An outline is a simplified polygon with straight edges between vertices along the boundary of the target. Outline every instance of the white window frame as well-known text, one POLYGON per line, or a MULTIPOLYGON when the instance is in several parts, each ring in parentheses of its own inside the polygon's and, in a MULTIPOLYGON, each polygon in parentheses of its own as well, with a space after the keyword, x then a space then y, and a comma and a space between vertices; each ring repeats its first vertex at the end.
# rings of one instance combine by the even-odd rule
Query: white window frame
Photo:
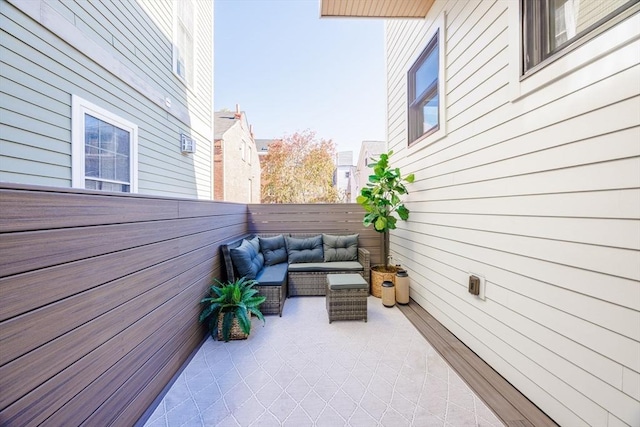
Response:
MULTIPOLYGON (((72 133, 71 137, 72 147, 72 187, 85 189, 85 172, 85 115, 88 114, 112 125, 130 132, 130 180, 128 184, 131 193, 138 193, 138 126, 135 124, 123 118, 76 95, 72 95, 72 133)), ((107 182, 112 182, 93 177, 88 177, 88 179, 107 182)))
MULTIPOLYGON (((178 32, 179 16, 178 11, 182 0, 174 0, 172 3, 173 27, 172 31, 173 35, 172 52, 172 65, 173 73, 190 89, 196 92, 197 78, 197 44, 197 1, 191 0, 193 7, 193 15, 192 19, 193 23, 193 27, 190 31, 193 42, 192 47, 191 45, 193 62, 192 67, 193 77, 191 83, 185 74, 184 77, 179 74, 178 69, 178 60, 179 56, 178 51, 178 32)), ((187 74, 189 71, 187 68, 187 74)))
POLYGON ((447 81, 445 62, 446 36, 445 14, 441 13, 434 21, 432 26, 426 34, 421 44, 417 47, 417 51, 414 55, 414 59, 409 64, 406 74, 406 94, 407 103, 406 107, 407 127, 407 145, 410 151, 419 150, 423 149, 443 138, 447 135, 446 96, 446 79, 447 81), (437 128, 427 132, 410 142, 410 130, 409 115, 410 117, 409 92, 410 88, 409 81, 409 73, 419 59, 430 42, 437 34, 438 40, 438 80, 437 84, 438 106, 438 124, 437 128))

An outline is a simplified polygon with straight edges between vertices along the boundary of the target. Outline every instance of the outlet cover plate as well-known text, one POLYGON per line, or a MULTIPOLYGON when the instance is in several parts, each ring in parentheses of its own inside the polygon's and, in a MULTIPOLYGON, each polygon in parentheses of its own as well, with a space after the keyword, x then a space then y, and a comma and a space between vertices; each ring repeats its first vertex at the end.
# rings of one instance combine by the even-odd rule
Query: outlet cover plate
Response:
POLYGON ((472 272, 468 272, 468 277, 475 276, 479 278, 480 280, 480 288, 479 293, 476 297, 482 300, 486 300, 486 282, 485 277, 479 274, 472 272))

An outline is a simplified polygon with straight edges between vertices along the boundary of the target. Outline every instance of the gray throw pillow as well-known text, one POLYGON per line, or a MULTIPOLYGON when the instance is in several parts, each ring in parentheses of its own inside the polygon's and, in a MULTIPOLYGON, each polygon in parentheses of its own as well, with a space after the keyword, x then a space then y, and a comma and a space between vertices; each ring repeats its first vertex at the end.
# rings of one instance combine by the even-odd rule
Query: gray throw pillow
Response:
POLYGON ((324 259, 325 262, 340 261, 356 261, 358 258, 358 234, 337 236, 333 235, 323 234, 322 237, 323 241, 324 259))
POLYGON ((289 264, 300 263, 323 262, 323 250, 322 235, 303 239, 297 238, 287 237, 286 240, 289 264))
POLYGON ((239 275, 248 279, 255 279, 258 273, 263 267, 264 260, 262 254, 258 252, 256 252, 252 244, 244 239, 239 247, 230 249, 230 255, 233 263, 239 275))
POLYGON ((279 235, 274 237, 264 238, 259 238, 260 248, 263 255, 264 255, 265 265, 269 266, 285 262, 287 262, 287 250, 285 244, 285 240, 283 235, 279 235))

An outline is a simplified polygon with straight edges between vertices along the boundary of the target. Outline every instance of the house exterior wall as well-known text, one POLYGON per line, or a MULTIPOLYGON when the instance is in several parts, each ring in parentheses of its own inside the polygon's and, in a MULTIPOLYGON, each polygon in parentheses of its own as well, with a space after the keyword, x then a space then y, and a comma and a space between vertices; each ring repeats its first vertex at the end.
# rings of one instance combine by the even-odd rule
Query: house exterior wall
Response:
POLYGON ((417 174, 406 200, 411 213, 409 222, 399 222, 391 237, 391 252, 410 270, 411 296, 560 425, 622 426, 640 424, 640 20, 638 12, 521 81, 519 69, 519 1, 436 1, 424 20, 393 20, 386 23, 388 114, 388 145, 396 153, 392 159, 403 173, 417 174), (446 114, 440 132, 407 147, 407 72, 440 24, 444 33, 444 102, 446 114), (467 287, 470 272, 486 278, 486 301, 467 293, 467 287))
POLYGON ((81 2, 0 0, 0 15, 2 29, 0 59, 2 70, 0 92, 0 181, 63 187, 72 186, 72 144, 71 97, 76 95, 137 125, 139 130, 138 149, 138 193, 212 199, 212 171, 213 11, 213 2, 196 2, 196 86, 190 89, 172 71, 173 3, 168 0, 81 2), (182 154, 180 148, 181 132, 197 140, 196 154, 182 154))
POLYGON ((223 187, 224 191, 223 200, 227 201, 247 203, 260 203, 260 162, 254 141, 244 114, 241 120, 236 120, 235 124, 224 133, 222 143, 222 149, 224 157, 223 187))

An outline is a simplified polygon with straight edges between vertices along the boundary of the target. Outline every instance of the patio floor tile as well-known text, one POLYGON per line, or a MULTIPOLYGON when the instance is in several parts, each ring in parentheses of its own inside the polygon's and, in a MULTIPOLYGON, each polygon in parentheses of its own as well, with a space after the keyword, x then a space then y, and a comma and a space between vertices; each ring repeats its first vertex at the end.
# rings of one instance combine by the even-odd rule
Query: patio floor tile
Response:
POLYGON ((324 297, 299 297, 288 299, 282 317, 268 316, 264 328, 261 321, 253 318, 252 335, 246 340, 226 343, 207 339, 148 420, 145 427, 212 426, 405 426, 502 426, 499 420, 466 385, 397 308, 384 308, 378 298, 368 297, 368 322, 338 321, 328 324, 324 297))

